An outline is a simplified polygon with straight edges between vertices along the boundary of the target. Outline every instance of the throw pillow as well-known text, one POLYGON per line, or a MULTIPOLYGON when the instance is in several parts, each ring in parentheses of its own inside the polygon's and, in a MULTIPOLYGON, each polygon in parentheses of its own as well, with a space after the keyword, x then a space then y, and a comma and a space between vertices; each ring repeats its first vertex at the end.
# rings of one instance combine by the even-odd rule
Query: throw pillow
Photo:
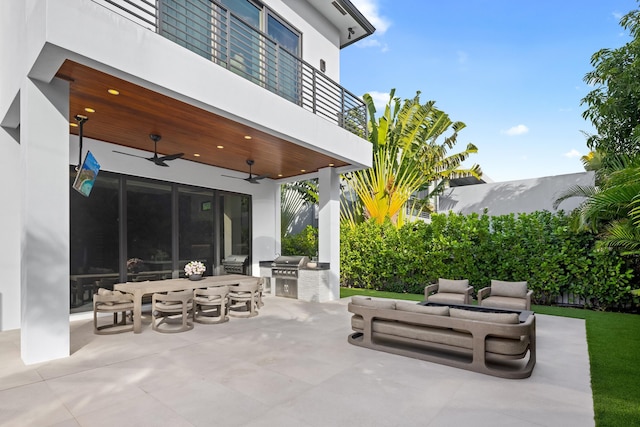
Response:
POLYGON ((527 293, 527 281, 514 282, 494 280, 491 280, 491 296, 499 296, 517 298, 525 298, 527 293))
POLYGON ((469 281, 467 279, 461 280, 455 280, 439 278, 438 281, 438 292, 455 293, 464 293, 467 289, 469 285, 469 281))

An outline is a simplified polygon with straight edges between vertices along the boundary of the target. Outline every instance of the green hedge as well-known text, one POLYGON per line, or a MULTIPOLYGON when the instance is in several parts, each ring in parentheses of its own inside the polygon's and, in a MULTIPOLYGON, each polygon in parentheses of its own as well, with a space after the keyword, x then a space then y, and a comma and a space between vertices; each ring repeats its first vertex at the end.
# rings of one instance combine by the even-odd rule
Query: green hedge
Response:
POLYGON ((431 223, 417 222, 398 228, 389 223, 379 225, 372 221, 360 224, 353 229, 344 224, 341 229, 341 282, 343 286, 394 292, 422 293, 426 284, 435 282, 439 277, 455 279, 468 278, 476 291, 489 285, 491 279, 515 281, 526 280, 534 293, 534 302, 538 304, 550 304, 555 302, 557 296, 566 293, 584 298, 586 307, 606 309, 626 307, 633 302, 630 292, 633 274, 623 258, 614 252, 595 249, 596 236, 588 233, 575 233, 569 226, 569 218, 561 213, 555 215, 545 211, 528 214, 496 216, 479 215, 437 214, 431 216, 431 223))
POLYGON ((282 249, 282 255, 305 255, 311 258, 317 256, 318 250, 318 230, 310 225, 309 224, 306 228, 297 234, 285 236, 282 239, 281 247, 282 249))

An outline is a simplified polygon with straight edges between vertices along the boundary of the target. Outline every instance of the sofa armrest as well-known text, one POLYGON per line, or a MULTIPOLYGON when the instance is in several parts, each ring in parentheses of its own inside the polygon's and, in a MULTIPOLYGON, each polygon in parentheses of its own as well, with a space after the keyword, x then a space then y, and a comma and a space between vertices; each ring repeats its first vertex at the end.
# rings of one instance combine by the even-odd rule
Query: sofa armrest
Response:
POLYGON ((526 310, 530 310, 531 308, 531 302, 533 291, 529 289, 526 295, 526 310))
POLYGON ((486 287, 477 292, 479 293, 477 294, 478 298, 478 305, 481 305, 482 299, 487 297, 489 296, 491 292, 491 288, 490 287, 486 287))
POLYGON ((426 286, 424 291, 425 299, 426 300, 428 300, 429 295, 433 294, 433 293, 437 292, 439 285, 437 284, 431 284, 426 286))
POLYGON ((464 293, 465 293, 465 300, 464 304, 471 304, 473 298, 472 297, 472 293, 474 289, 473 286, 468 286, 464 293))

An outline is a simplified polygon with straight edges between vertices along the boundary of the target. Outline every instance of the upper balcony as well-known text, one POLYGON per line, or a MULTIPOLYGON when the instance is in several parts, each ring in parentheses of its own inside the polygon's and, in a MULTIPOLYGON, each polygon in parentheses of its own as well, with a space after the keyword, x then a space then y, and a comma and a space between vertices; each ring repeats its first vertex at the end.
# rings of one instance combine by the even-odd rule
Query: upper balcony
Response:
POLYGON ((93 0, 130 20, 157 33, 170 40, 283 98, 363 138, 367 138, 367 111, 363 101, 315 68, 268 35, 254 27, 216 1, 203 2, 196 0, 171 1, 125 0, 93 0))

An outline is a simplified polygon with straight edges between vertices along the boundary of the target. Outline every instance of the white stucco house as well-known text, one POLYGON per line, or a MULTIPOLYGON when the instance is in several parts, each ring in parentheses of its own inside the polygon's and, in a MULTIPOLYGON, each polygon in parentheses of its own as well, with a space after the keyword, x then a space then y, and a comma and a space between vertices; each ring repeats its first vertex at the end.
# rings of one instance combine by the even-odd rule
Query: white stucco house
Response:
POLYGON ((106 283, 141 278, 179 277, 186 260, 206 259, 209 274, 219 274, 221 261, 231 254, 247 254, 249 274, 259 275, 259 261, 271 260, 280 252, 279 183, 318 177, 320 190, 319 223, 319 261, 330 263, 330 284, 333 297, 339 298, 339 174, 372 166, 371 146, 366 140, 366 111, 361 100, 339 85, 340 49, 376 31, 349 0, 3 0, 0 4, 0 166, 2 208, 0 218, 0 330, 20 329, 22 358, 27 365, 70 355, 70 313, 87 306, 87 283, 106 283), (101 167, 88 197, 72 188, 79 166, 90 151, 101 167))

